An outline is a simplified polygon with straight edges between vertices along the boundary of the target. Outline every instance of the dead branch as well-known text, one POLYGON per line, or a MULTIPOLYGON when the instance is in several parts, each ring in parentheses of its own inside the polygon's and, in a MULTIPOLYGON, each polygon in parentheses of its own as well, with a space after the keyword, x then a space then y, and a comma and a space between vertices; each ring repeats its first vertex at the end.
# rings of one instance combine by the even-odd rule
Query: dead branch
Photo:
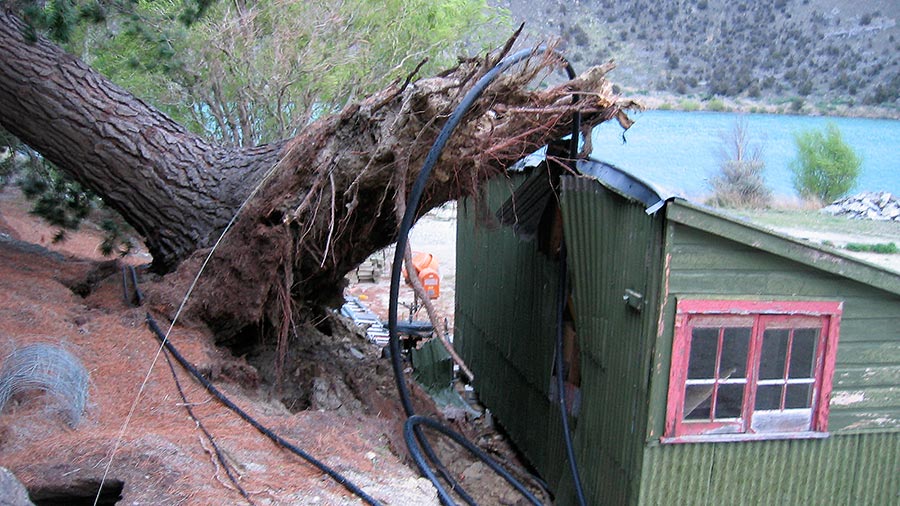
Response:
POLYGON ((444 347, 454 362, 460 367, 460 371, 466 376, 469 382, 474 381, 474 375, 456 351, 445 332, 440 330, 440 325, 441 319, 420 281, 417 270, 412 261, 412 250, 408 242, 404 255, 404 259, 409 277, 410 283, 417 297, 422 300, 432 326, 437 334, 437 338, 444 347))

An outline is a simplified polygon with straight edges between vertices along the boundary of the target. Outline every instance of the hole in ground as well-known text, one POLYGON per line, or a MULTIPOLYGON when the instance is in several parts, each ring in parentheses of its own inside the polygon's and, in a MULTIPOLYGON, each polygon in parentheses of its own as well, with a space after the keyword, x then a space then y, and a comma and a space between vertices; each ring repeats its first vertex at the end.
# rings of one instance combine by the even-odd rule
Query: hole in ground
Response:
POLYGON ((29 495, 32 502, 37 506, 86 506, 93 505, 99 488, 100 492, 99 499, 96 504, 104 506, 115 505, 121 500, 124 486, 124 482, 119 480, 106 480, 101 490, 100 480, 91 479, 60 485, 54 485, 43 487, 39 486, 29 488, 29 495))
POLYGON ((65 279, 60 281, 70 289, 75 294, 83 298, 88 297, 100 284, 103 281, 110 276, 120 272, 120 264, 115 260, 108 260, 110 261, 97 262, 93 268, 84 276, 76 279, 65 279))

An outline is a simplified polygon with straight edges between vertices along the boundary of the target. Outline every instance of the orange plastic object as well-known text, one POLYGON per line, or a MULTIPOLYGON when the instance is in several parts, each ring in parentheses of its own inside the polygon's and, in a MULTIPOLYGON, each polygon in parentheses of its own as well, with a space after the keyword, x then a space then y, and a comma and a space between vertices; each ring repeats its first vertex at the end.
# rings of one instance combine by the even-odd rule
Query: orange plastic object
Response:
MULTIPOLYGON (((412 257, 413 264, 418 272, 418 277, 421 283, 430 299, 437 299, 440 294, 440 275, 438 261, 436 257, 430 253, 418 252, 413 252, 412 257)), ((403 272, 404 278, 409 284, 409 278, 407 270, 404 267, 403 272)))

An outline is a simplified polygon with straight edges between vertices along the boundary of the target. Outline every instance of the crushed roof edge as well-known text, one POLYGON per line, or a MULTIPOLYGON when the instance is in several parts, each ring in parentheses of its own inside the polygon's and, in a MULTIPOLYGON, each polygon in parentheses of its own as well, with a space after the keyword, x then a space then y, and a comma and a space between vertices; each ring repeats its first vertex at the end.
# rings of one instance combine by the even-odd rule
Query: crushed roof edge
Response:
MULTIPOLYGON (((662 208, 666 208, 666 218, 678 223, 703 229, 708 232, 812 267, 875 287, 900 296, 900 273, 859 259, 825 246, 812 243, 728 215, 712 208, 691 202, 684 198, 666 194, 652 184, 620 168, 593 158, 577 160, 577 169, 582 175, 591 177, 606 188, 629 199, 644 204, 648 215, 652 215, 662 208)), ((539 164, 545 158, 544 151, 539 151, 525 158, 509 170, 520 171, 539 164)))

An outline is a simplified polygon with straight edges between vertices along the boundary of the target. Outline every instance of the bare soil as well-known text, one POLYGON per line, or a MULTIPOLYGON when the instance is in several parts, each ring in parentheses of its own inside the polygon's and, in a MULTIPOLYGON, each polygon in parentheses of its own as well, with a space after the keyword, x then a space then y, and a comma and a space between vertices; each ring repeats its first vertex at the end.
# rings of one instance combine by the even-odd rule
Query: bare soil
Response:
MULTIPOLYGON (((140 249, 123 259, 110 261, 99 254, 100 232, 89 225, 58 245, 51 242, 55 231, 27 213, 28 207, 17 190, 8 188, 0 192, 0 360, 16 347, 35 342, 58 344, 78 357, 91 375, 89 405, 78 424, 71 429, 60 411, 60 401, 36 391, 19 395, 0 412, 0 464, 13 472, 28 488, 32 498, 57 496, 70 503, 96 495, 103 479, 105 490, 122 496, 121 504, 360 504, 360 500, 306 462, 272 443, 219 403, 176 364, 177 376, 198 419, 211 433, 249 499, 240 494, 215 456, 213 447, 189 416, 158 342, 145 324, 145 312, 154 313, 164 331, 168 326, 167 313, 151 306, 132 307, 124 301, 121 268, 125 264, 137 265, 143 287, 152 292, 157 281, 139 267, 150 259, 140 249)), ((436 494, 432 485, 413 470, 401 438, 402 415, 388 361, 345 318, 331 317, 297 327, 280 390, 274 387, 272 347, 264 343, 238 356, 235 351, 216 347, 210 330, 199 326, 175 325, 170 341, 225 394, 263 424, 349 478, 371 496, 387 504, 436 504, 436 494)), ((440 440, 436 445, 449 466, 481 504, 517 504, 519 497, 483 466, 440 440)), ((458 416, 452 426, 515 467, 520 465, 503 437, 479 422, 458 416)), ((440 416, 436 407, 420 389, 414 388, 414 402, 423 414, 440 416)), ((383 283, 349 289, 360 294, 383 291, 383 283)), ((441 310, 452 318, 452 297, 447 297, 441 310)))

